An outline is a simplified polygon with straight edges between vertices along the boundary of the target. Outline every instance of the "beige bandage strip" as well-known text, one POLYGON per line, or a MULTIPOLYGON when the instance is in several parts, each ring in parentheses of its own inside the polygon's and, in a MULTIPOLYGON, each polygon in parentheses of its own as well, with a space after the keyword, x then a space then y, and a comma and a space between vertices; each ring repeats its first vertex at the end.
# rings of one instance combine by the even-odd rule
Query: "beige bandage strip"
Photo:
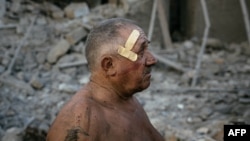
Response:
POLYGON ((125 47, 119 46, 118 53, 123 56, 127 58, 132 61, 136 61, 138 56, 137 55, 137 54, 131 51, 140 35, 139 31, 137 30, 133 30, 127 40, 125 44, 125 47))

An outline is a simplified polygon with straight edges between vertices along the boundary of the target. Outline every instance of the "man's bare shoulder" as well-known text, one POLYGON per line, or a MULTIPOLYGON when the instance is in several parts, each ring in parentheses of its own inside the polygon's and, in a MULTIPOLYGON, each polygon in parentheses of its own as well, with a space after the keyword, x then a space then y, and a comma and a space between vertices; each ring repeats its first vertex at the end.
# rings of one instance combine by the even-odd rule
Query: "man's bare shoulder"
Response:
POLYGON ((102 111, 99 106, 91 97, 87 91, 83 89, 84 90, 81 90, 70 99, 61 110, 58 115, 51 127, 51 128, 48 134, 48 139, 46 140, 57 140, 62 139, 60 140, 70 141, 74 139, 75 138, 81 139, 85 138, 87 139, 91 135, 98 133, 98 127, 102 123, 100 117, 102 111))

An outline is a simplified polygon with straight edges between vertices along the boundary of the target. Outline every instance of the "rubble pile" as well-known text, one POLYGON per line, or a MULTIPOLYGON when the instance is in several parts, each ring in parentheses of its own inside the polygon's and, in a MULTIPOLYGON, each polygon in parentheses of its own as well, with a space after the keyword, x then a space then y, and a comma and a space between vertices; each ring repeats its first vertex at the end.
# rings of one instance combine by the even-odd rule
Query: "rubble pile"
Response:
MULTIPOLYGON (((92 26, 104 19, 115 17, 126 17, 130 11, 127 5, 123 6, 119 6, 107 3, 94 7, 90 7, 86 2, 70 3, 63 8, 51 2, 36 2, 28 0, 14 0, 10 1, 5 1, 5 11, 0 11, 0 133, 0 140, 5 141, 13 140, 18 141, 45 140, 46 133, 61 107, 74 93, 88 81, 89 73, 87 69, 85 56, 84 55, 86 37, 92 26)), ((192 71, 184 73, 177 72, 159 61, 152 74, 152 82, 150 88, 136 95, 144 107, 150 119, 153 124, 167 140, 176 141, 183 141, 200 140, 210 141, 223 139, 223 124, 243 122, 250 124, 250 60, 248 56, 250 55, 250 47, 248 43, 224 43, 216 39, 209 39, 207 45, 206 52, 203 57, 202 67, 199 76, 197 87, 191 89, 190 84, 192 77, 192 71)), ((200 41, 195 39, 174 43, 175 48, 169 49, 162 49, 158 41, 152 41, 151 47, 154 52, 168 59, 181 64, 186 68, 192 69, 195 65, 200 47, 200 41)), ((133 11, 134 16, 130 13, 129 17, 142 17, 133 11)), ((150 22, 147 20, 139 22, 150 22)))
POLYGON ((125 14, 125 10, 112 4, 108 4, 100 5, 90 9, 86 2, 71 3, 63 9, 56 5, 49 2, 37 3, 33 1, 19 0, 17 1, 6 1, 6 11, 0 22, 0 76, 0 98, 1 111, 0 114, 1 119, 0 124, 0 137, 3 141, 12 140, 43 140, 52 121, 55 117, 60 107, 83 85, 88 81, 88 74, 84 52, 85 40, 88 33, 92 26, 104 19, 115 17, 123 17, 125 14))

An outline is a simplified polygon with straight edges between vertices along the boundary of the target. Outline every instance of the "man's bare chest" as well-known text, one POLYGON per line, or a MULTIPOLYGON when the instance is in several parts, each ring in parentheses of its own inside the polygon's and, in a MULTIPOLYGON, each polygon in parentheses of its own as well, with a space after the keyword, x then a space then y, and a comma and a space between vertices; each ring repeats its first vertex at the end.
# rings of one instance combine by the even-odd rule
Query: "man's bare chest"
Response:
POLYGON ((146 117, 139 111, 136 111, 128 113, 122 111, 118 111, 113 110, 109 111, 105 111, 103 116, 104 120, 104 127, 103 133, 102 133, 105 138, 105 140, 109 140, 110 141, 120 139, 118 140, 125 141, 137 141, 141 140, 145 141, 150 140, 151 132, 152 132, 146 117))

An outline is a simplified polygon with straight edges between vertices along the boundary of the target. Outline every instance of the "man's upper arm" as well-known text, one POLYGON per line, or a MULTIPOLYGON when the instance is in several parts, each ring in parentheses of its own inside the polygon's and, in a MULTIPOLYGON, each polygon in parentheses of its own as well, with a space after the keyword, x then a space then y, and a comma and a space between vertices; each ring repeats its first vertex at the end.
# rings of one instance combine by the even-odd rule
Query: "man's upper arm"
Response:
POLYGON ((96 129, 96 125, 98 124, 98 120, 92 117, 96 112, 92 109, 94 109, 92 105, 87 102, 80 102, 82 103, 77 102, 73 102, 71 101, 62 108, 57 117, 53 123, 48 133, 47 137, 47 141, 58 141, 56 140, 65 141, 78 141, 83 140, 81 141, 86 141, 90 140, 90 135, 92 135, 91 131, 96 129))
POLYGON ((73 109, 71 117, 75 119, 71 120, 72 122, 73 120, 72 126, 67 129, 67 132, 65 137, 65 141, 90 141, 95 140, 98 138, 99 128, 97 128, 101 125, 99 125, 100 121, 98 118, 99 116, 98 115, 100 112, 95 105, 92 104, 88 102, 83 102, 83 103, 76 105, 73 109))

